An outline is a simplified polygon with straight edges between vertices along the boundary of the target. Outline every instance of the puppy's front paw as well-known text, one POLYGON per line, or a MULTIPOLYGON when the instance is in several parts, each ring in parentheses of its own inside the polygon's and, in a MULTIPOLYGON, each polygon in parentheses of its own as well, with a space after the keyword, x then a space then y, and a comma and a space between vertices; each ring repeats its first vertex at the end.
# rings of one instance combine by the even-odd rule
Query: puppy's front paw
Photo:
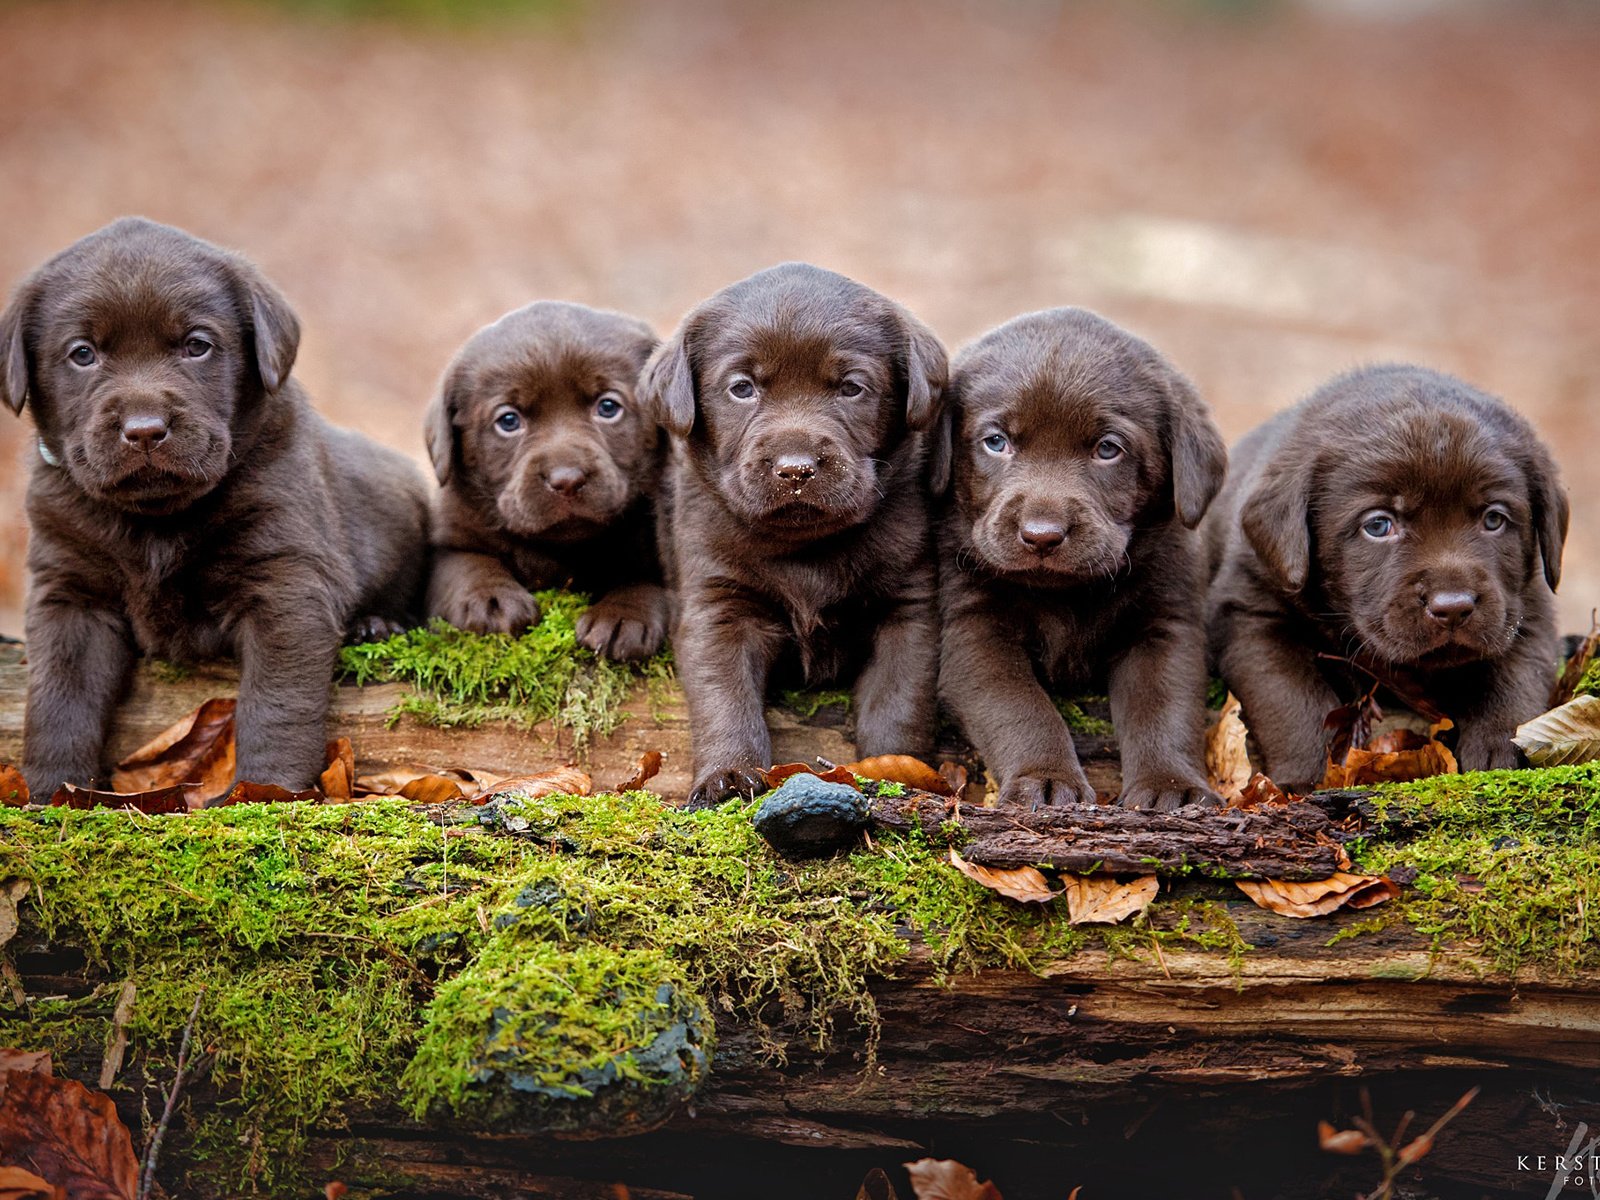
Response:
POLYGON ((1017 775, 1002 783, 999 792, 999 805, 1032 809, 1052 805, 1081 805, 1090 806, 1096 804, 1096 793, 1083 771, 1079 768, 1072 772, 1063 772, 1057 775, 1031 774, 1017 775))
POLYGON ((1125 784, 1118 801, 1122 807, 1139 811, 1171 812, 1189 805, 1216 807, 1222 804, 1221 798, 1202 781, 1165 774, 1158 774, 1132 780, 1125 784))
POLYGON ((539 622, 542 616, 540 608, 530 592, 513 582, 455 593, 437 607, 436 615, 457 628, 476 633, 517 633, 539 622))
POLYGON ((749 799, 768 788, 761 772, 755 767, 730 766, 712 768, 702 773, 691 791, 687 805, 690 810, 712 807, 734 798, 749 799))
POLYGON ((1469 728, 1462 731, 1456 755, 1461 772, 1509 769, 1517 768, 1521 762, 1518 749, 1507 734, 1480 732, 1469 728))
POLYGON ((663 589, 650 587, 610 593, 591 606, 579 619, 576 626, 577 641, 598 655, 619 661, 635 661, 648 658, 659 650, 666 637, 669 615, 667 600, 663 589))
POLYGON ((346 633, 346 643, 352 645, 370 642, 381 641, 405 632, 406 626, 391 618, 373 614, 359 617, 351 623, 346 633))

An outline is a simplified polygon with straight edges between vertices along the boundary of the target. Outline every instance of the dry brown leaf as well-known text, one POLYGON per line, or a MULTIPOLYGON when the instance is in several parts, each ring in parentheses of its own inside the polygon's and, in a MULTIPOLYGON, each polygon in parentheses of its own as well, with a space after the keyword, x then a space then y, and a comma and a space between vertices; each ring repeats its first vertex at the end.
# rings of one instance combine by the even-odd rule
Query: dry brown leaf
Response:
POLYGON ((193 784, 181 784, 140 792, 129 793, 101 791, 63 783, 50 799, 51 806, 64 806, 81 810, 102 807, 122 809, 129 808, 151 815, 188 812, 194 805, 190 793, 195 789, 193 784))
POLYGON ((398 767, 355 779, 353 791, 358 796, 399 796, 424 804, 446 803, 476 796, 483 787, 471 772, 420 765, 398 767))
POLYGON ((21 1167, 13 1166, 0 1166, 0 1200, 69 1200, 65 1189, 55 1187, 47 1181, 21 1167))
POLYGON ((353 746, 349 738, 341 737, 327 743, 325 753, 326 768, 319 777, 319 787, 328 801, 347 801, 354 798, 354 789, 356 776, 353 746))
POLYGON ((241 780, 221 799, 213 803, 215 807, 249 803, 321 802, 324 797, 318 787, 295 791, 272 784, 260 784, 241 780))
POLYGON ((1325 1152, 1349 1155, 1360 1154, 1371 1145, 1371 1139, 1358 1129, 1336 1130, 1328 1121, 1319 1121, 1317 1128, 1320 1148, 1325 1152))
POLYGON ((339 1181, 331 1181, 324 1187, 324 1194, 325 1200, 341 1200, 348 1192, 347 1185, 339 1181))
POLYGON ((663 761, 662 751, 651 749, 641 756, 636 771, 625 781, 617 786, 617 792, 636 791, 660 772, 663 761))
POLYGON ((20 925, 18 910, 20 903, 32 886, 28 880, 13 878, 0 884, 0 947, 4 947, 15 935, 20 925))
POLYGON ((25 778, 18 767, 8 763, 0 763, 0 806, 11 807, 21 807, 29 802, 30 794, 25 778))
POLYGON ((1279 805, 1291 803, 1292 798, 1264 774, 1254 773, 1240 793, 1229 801, 1228 807, 1250 810, 1265 805, 1279 805))
POLYGON ((1002 1200, 1002 1195, 994 1184, 988 1181, 980 1183, 972 1169, 952 1160, 938 1160, 927 1158, 904 1164, 910 1179, 916 1200, 1002 1200))
POLYGON ((1541 767, 1579 764, 1600 758, 1600 696, 1581 695, 1520 725, 1512 739, 1534 766, 1541 767))
POLYGON ((53 1072, 53 1063, 50 1051, 24 1051, 16 1049, 0 1048, 0 1071, 32 1072, 50 1076, 53 1072))
POLYGON ((1591 611, 1591 630, 1577 649, 1566 661, 1550 694, 1547 705, 1550 710, 1558 708, 1572 699, 1578 685, 1600 646, 1600 612, 1591 611))
POLYGON ((235 700, 211 699, 118 763, 111 780, 113 790, 119 793, 143 793, 180 784, 196 784, 191 803, 196 807, 227 794, 235 778, 235 700))
POLYGON ((990 868, 967 861, 953 847, 949 852, 949 862, 970 879, 1013 900, 1026 903, 1048 903, 1061 893, 1051 889, 1047 880, 1036 868, 1028 867, 1006 869, 990 868))
POLYGON ((1259 906, 1275 913, 1300 918, 1323 916, 1343 908, 1364 909, 1384 902, 1401 894, 1399 885, 1386 877, 1337 872, 1328 879, 1308 882, 1266 881, 1236 881, 1236 885, 1259 906))
POLYGON ((898 1195, 885 1171, 881 1168, 873 1168, 868 1173, 858 1190, 856 1200, 898 1200, 898 1195))
POLYGON ((828 782, 840 783, 852 787, 856 787, 856 777, 848 770, 840 766, 833 766, 824 771, 819 771, 813 767, 801 763, 775 764, 761 773, 768 789, 776 788, 789 778, 798 774, 808 774, 816 776, 828 782))
POLYGON ((1437 737, 1452 726, 1447 718, 1435 724, 1426 737, 1409 730, 1392 731, 1373 738, 1367 746, 1348 749, 1341 763, 1329 762, 1321 786, 1329 788, 1347 788, 1382 782, 1397 782, 1460 772, 1454 754, 1437 737))
POLYGON ((955 795, 950 785, 938 771, 915 757, 907 755, 882 755, 847 764, 840 768, 854 776, 884 782, 900 783, 905 786, 945 796, 955 795))
POLYGON ((501 780, 493 786, 492 791, 480 797, 480 801, 488 798, 488 794, 498 794, 512 792, 531 798, 537 798, 550 795, 570 795, 583 796, 591 794, 592 780, 588 774, 571 765, 565 765, 545 772, 501 780))
POLYGON ((938 769, 941 776, 945 781, 950 790, 948 794, 955 796, 961 796, 968 784, 968 772, 965 766, 956 762, 947 760, 941 762, 938 769))
POLYGON ((138 1169, 129 1132, 121 1122, 112 1101, 103 1093, 91 1091, 76 1081, 29 1072, 0 1071, 0 1144, 13 1161, 26 1162, 76 1200, 136 1200, 138 1169))
POLYGON ((1209 786, 1220 796, 1230 801, 1239 796, 1252 779, 1253 775, 1247 749, 1248 731, 1242 719, 1240 701, 1230 692, 1227 696, 1218 719, 1209 729, 1205 747, 1205 761, 1209 786))
POLYGON ((123 1064, 128 1041, 127 1028, 132 1018, 136 991, 135 983, 128 979, 121 986, 113 1013, 111 1025, 107 1038, 98 1085, 102 1092, 111 1087, 123 1064))
POLYGON ((1063 878, 1070 924, 1106 923, 1113 924, 1144 911, 1157 895, 1159 885, 1158 876, 1152 874, 1126 880, 1102 875, 1083 876, 1070 875, 1063 878))

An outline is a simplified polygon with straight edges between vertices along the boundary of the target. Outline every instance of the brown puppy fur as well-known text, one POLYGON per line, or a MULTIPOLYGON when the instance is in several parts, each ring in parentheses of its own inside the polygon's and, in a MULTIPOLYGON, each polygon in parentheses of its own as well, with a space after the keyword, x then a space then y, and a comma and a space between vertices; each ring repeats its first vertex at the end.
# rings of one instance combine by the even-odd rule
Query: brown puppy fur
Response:
POLYGON ((691 804, 704 805, 758 790, 771 754, 762 701, 775 667, 811 684, 854 680, 857 743, 862 754, 928 753, 934 729, 937 625, 924 469, 928 430, 936 422, 946 374, 946 354, 932 334, 896 303, 845 277, 807 265, 787 264, 758 273, 701 303, 651 361, 640 385, 675 438, 663 492, 661 541, 678 602, 673 647, 689 707, 696 762, 691 804))
POLYGON ((1404 693, 1421 696, 1456 721, 1458 758, 1464 770, 1510 767, 1518 760, 1510 738, 1517 725, 1542 711, 1556 663, 1552 591, 1558 580, 1569 509, 1551 457, 1527 423, 1499 401, 1449 376, 1415 366, 1383 366, 1347 373, 1248 435, 1234 453, 1236 472, 1207 520, 1205 531, 1215 579, 1208 606, 1212 649, 1224 678, 1240 700, 1269 774, 1282 786, 1300 790, 1319 783, 1327 759, 1322 725, 1330 710, 1368 688, 1374 675, 1404 693), (1348 670, 1324 654, 1355 661, 1363 670, 1348 670))
POLYGON ((126 218, 76 243, 23 283, 0 319, 0 397, 16 412, 30 405, 42 447, 28 490, 30 584, 26 620, 29 671, 24 770, 33 794, 46 797, 64 780, 84 785, 99 779, 109 720, 136 651, 177 660, 233 653, 241 660, 237 755, 239 778, 297 788, 312 785, 323 765, 326 709, 336 653, 348 630, 369 636, 396 630, 419 598, 426 544, 426 483, 409 459, 320 419, 289 375, 298 347, 299 325, 282 296, 247 262, 173 228, 126 218))
POLYGON ((428 591, 429 614, 475 632, 514 632, 538 621, 541 614, 528 589, 573 585, 598 597, 577 625, 579 641, 599 653, 618 659, 645 658, 659 650, 668 625, 668 602, 660 581, 652 504, 662 465, 659 429, 634 400, 637 377, 657 341, 649 327, 634 318, 567 303, 539 302, 515 311, 472 336, 451 364, 425 421, 428 447, 441 486, 433 524, 434 564, 428 591))
POLYGON ((1019 317, 984 336, 956 357, 949 393, 954 491, 940 522, 942 641, 939 690, 997 781, 1003 804, 1093 803, 1096 797, 1079 763, 1069 731, 1046 690, 1107 687, 1123 761, 1123 805, 1164 810, 1217 799, 1206 787, 1202 758, 1205 689, 1204 636, 1196 603, 1200 577, 1198 536, 1191 532, 1222 482, 1227 457, 1221 439, 1194 388, 1147 344, 1089 312, 1065 307, 1019 317))

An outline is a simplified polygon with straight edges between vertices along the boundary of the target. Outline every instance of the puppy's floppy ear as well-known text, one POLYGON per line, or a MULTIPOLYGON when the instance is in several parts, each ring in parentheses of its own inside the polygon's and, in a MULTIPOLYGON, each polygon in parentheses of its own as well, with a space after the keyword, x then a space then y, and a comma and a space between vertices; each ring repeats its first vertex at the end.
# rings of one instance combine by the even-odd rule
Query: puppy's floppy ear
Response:
POLYGON ((34 288, 29 284, 24 284, 0 316, 0 399, 15 413, 20 414, 28 397, 29 373, 24 327, 27 314, 33 303, 34 288))
POLYGON ((675 437, 687 437, 694 427, 697 414, 696 388, 689 347, 690 321, 686 321, 665 343, 657 347, 642 370, 638 386, 638 394, 647 411, 675 437))
POLYGON ((1224 482, 1227 464, 1226 447, 1208 409, 1189 380, 1172 368, 1166 367, 1167 390, 1170 401, 1171 473, 1175 509, 1182 523, 1191 530, 1197 526, 1224 482))
POLYGON ((1543 565, 1544 578, 1553 592, 1560 580, 1564 544, 1568 529, 1570 510, 1568 498, 1553 461, 1544 446, 1539 443, 1532 462, 1526 467, 1536 535, 1543 565))
POLYGON ((235 270, 244 293, 255 360, 261 382, 267 393, 276 392, 288 378, 297 355, 300 336, 299 322, 284 296, 251 264, 237 260, 235 270))
POLYGON ((431 461, 440 487, 448 484, 452 476, 459 449, 459 440, 455 419, 459 411, 459 383, 456 370, 453 365, 447 372, 427 410, 424 421, 424 435, 431 461))
POLYGON ((1292 592, 1300 591, 1308 580, 1311 564, 1311 506, 1314 477, 1314 459, 1310 454, 1298 458, 1278 457, 1269 462, 1241 509, 1240 516, 1243 532, 1258 557, 1276 575, 1281 586, 1292 592))
POLYGON ((948 381, 948 356, 941 342, 928 327, 903 309, 900 314, 907 338, 905 369, 906 374, 905 415, 908 428, 915 431, 933 430, 941 412, 943 393, 948 381))

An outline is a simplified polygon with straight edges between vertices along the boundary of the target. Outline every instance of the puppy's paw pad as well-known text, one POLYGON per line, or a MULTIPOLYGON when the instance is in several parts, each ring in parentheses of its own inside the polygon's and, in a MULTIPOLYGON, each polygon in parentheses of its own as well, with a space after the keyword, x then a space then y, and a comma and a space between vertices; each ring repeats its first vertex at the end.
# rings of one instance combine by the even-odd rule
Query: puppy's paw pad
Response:
POLYGON ((543 613, 529 592, 506 589, 453 599, 436 614, 456 628, 475 633, 518 633, 540 622, 543 613))
POLYGON ((1149 782, 1135 781, 1124 788, 1118 799, 1120 806, 1131 810, 1157 812, 1173 812, 1188 806, 1217 807, 1222 804, 1221 798, 1207 786, 1164 778, 1149 782))
POLYGON ((686 807, 692 810, 714 807, 728 800, 736 798, 747 800, 768 789, 762 773, 755 768, 733 767, 724 769, 715 769, 703 775, 691 791, 686 807))
POLYGON ((1054 806, 1091 806, 1097 802, 1095 790, 1081 772, 1075 776, 1064 778, 1055 776, 1025 775, 1016 777, 1001 787, 999 801, 1000 805, 1033 809, 1054 806))
POLYGON ((352 622, 347 631, 346 642, 353 645, 371 642, 382 641, 405 632, 406 626, 391 618, 378 615, 365 615, 352 622))
POLYGON ((577 627, 577 641, 598 655, 617 661, 636 661, 649 658, 659 650, 665 639, 665 625, 624 618, 612 619, 591 610, 580 618, 577 627))

